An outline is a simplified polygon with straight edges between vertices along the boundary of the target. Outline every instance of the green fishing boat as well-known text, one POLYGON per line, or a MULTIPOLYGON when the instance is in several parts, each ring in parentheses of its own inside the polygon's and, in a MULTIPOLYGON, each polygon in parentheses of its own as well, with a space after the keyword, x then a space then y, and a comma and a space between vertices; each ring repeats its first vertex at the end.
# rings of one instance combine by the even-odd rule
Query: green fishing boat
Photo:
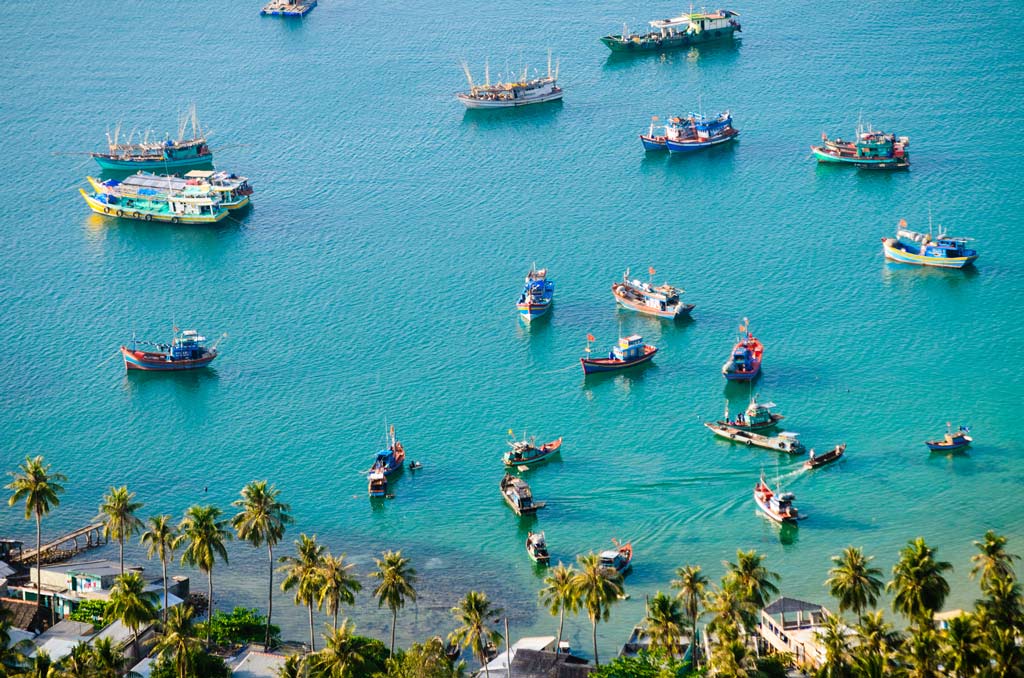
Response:
POLYGON ((711 13, 689 13, 674 18, 657 20, 649 22, 651 30, 645 33, 632 33, 624 25, 622 34, 604 36, 599 40, 614 52, 628 52, 657 51, 679 48, 716 40, 732 39, 736 32, 741 32, 740 23, 735 19, 739 14, 730 10, 719 9, 711 13))

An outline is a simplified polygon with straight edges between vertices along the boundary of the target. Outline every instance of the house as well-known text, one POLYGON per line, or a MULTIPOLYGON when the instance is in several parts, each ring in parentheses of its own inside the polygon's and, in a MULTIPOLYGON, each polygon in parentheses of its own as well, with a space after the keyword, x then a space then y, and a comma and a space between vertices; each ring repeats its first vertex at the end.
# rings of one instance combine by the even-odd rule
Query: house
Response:
POLYGON ((781 597, 761 610, 757 631, 761 638, 776 652, 792 654, 797 665, 810 665, 821 668, 825 660, 825 650, 815 635, 822 630, 825 621, 832 613, 821 605, 792 598, 781 597))
POLYGON ((500 651, 487 665, 487 671, 478 673, 479 676, 488 673, 493 678, 576 678, 588 675, 593 669, 586 660, 569 654, 555 652, 555 637, 551 636, 521 638, 505 651, 500 651), (509 658, 511 658, 511 668, 509 668, 509 658))

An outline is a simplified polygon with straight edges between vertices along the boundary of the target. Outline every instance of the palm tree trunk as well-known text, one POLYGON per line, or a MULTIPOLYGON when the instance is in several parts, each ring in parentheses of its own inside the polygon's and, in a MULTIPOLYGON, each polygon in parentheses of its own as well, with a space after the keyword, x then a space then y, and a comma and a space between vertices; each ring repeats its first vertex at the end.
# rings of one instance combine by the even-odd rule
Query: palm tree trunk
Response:
POLYGON ((389 652, 389 656, 393 656, 394 654, 395 637, 397 621, 397 607, 392 609, 393 616, 393 620, 391 629, 390 648, 389 652))
POLYGON ((309 626, 310 636, 310 651, 315 652, 314 634, 313 615, 313 605, 311 600, 308 605, 309 626))
POLYGON ((265 638, 265 649, 269 651, 270 647, 270 631, 272 611, 273 589, 273 573, 274 569, 273 550, 272 544, 268 543, 268 553, 270 566, 269 571, 268 604, 268 611, 265 638))
POLYGON ((41 513, 37 508, 36 513, 36 519, 37 527, 36 534, 37 538, 36 561, 36 582, 37 604, 37 615, 41 607, 41 513))
POLYGON ((556 653, 559 652, 560 645, 563 631, 564 617, 564 607, 560 608, 559 620, 559 624, 556 642, 556 653))
POLYGON ((167 620, 168 598, 168 592, 167 569, 166 557, 161 555, 163 582, 163 592, 164 594, 162 616, 164 626, 166 627, 167 620))
POLYGON ((206 634, 206 644, 209 645, 210 639, 210 635, 212 624, 212 614, 214 605, 213 594, 213 585, 212 566, 208 573, 208 614, 206 634))
POLYGON ((592 633, 594 656, 595 662, 595 666, 599 666, 598 652, 597 645, 596 632, 597 618, 592 616, 592 633))

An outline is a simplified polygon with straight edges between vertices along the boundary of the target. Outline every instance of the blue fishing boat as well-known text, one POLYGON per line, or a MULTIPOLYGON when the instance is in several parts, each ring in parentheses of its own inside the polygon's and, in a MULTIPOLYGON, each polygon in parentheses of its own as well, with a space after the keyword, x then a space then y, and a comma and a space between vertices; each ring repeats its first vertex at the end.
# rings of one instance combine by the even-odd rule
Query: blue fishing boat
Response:
POLYGON ((892 261, 917 265, 958 269, 972 264, 978 257, 977 251, 967 248, 968 238, 950 236, 942 232, 933 239, 931 233, 920 233, 908 230, 906 221, 901 219, 898 226, 896 237, 882 238, 884 257, 892 261))
POLYGON ((738 137, 739 133, 732 125, 733 120, 729 111, 725 111, 714 118, 708 118, 702 114, 690 113, 685 117, 673 117, 665 129, 665 144, 668 151, 672 153, 682 153, 700 150, 716 145, 732 141, 738 137))
POLYGON ((968 447, 973 442, 973 438, 968 435, 970 428, 962 425, 958 426, 956 431, 952 430, 951 423, 947 422, 947 430, 942 440, 937 440, 925 441, 926 446, 932 451, 952 452, 962 450, 968 447))
POLYGON ((536 269, 534 264, 525 279, 525 284, 517 304, 520 316, 527 323, 547 313, 553 304, 554 282, 546 279, 547 269, 536 269))
MULTIPOLYGON (((642 336, 638 335, 632 335, 628 337, 620 338, 618 344, 613 347, 607 358, 596 358, 582 357, 580 361, 585 375, 594 373, 615 371, 624 369, 649 362, 658 351, 656 347, 644 344, 642 336)), ((585 350, 588 357, 591 351, 590 343, 594 340, 593 336, 588 334, 588 343, 585 350)))

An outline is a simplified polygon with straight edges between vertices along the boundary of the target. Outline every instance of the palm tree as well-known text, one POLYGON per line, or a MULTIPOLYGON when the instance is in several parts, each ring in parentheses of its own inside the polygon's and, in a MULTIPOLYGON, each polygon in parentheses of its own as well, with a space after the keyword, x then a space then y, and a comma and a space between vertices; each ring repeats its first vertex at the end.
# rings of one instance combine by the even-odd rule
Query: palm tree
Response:
POLYGON ((137 643, 139 627, 156 618, 158 614, 157 603, 157 595, 151 591, 146 591, 146 585, 140 573, 136 572, 131 572, 124 575, 120 575, 116 578, 116 582, 110 593, 109 601, 106 610, 106 621, 120 620, 133 634, 133 642, 137 643))
POLYGON ((348 678, 361 675, 360 670, 365 661, 365 657, 361 652, 363 644, 355 634, 355 625, 347 619, 339 627, 323 635, 325 642, 325 648, 319 652, 309 655, 307 661, 310 675, 316 678, 348 678))
POLYGON ((93 654, 97 678, 119 678, 124 671, 127 661, 124 655, 114 644, 110 637, 97 638, 93 644, 93 654))
POLYGON ((670 583, 671 587, 677 590, 677 595, 683 604, 687 615, 692 633, 692 641, 694 666, 698 665, 698 651, 699 647, 697 629, 697 624, 700 613, 700 606, 705 596, 708 580, 703 574, 700 566, 687 565, 676 569, 675 573, 678 578, 670 583))
POLYGON ((644 634, 651 639, 651 647, 665 649, 671 659, 675 657, 675 650, 678 645, 686 623, 686 619, 680 602, 677 598, 669 596, 659 591, 648 601, 644 623, 644 634))
POLYGON ((323 558, 320 570, 320 587, 318 593, 317 605, 324 608, 327 613, 333 615, 334 631, 338 632, 338 618, 339 610, 342 604, 355 605, 355 594, 362 589, 361 582, 349 571, 355 566, 344 563, 345 555, 335 557, 327 553, 323 558))
POLYGON ((921 625, 913 630, 905 642, 900 658, 905 667, 905 678, 939 678, 939 646, 938 635, 931 626, 921 625))
POLYGON ((459 625, 449 636, 449 641, 471 651, 484 667, 485 675, 489 676, 489 670, 487 666, 487 650, 489 644, 499 645, 502 637, 499 632, 490 628, 490 620, 500 616, 503 611, 493 606, 485 593, 470 590, 461 602, 451 610, 459 625))
POLYGON ((983 587, 987 582, 996 577, 1014 577, 1013 561, 1021 558, 1017 555, 1006 551, 1007 538, 998 534, 992 530, 988 530, 981 541, 973 541, 979 552, 970 558, 974 564, 970 573, 972 578, 980 574, 980 582, 983 587))
POLYGON ((883 585, 881 570, 870 565, 873 557, 864 555, 862 549, 858 547, 848 546, 841 555, 832 557, 834 567, 829 570, 829 577, 825 583, 833 597, 839 602, 839 612, 850 610, 858 617, 868 608, 875 605, 883 585))
POLYGON ((585 609, 592 624, 592 635, 595 665, 599 665, 596 631, 598 621, 608 621, 611 606, 623 595, 623 576, 614 569, 603 567, 597 554, 590 553, 578 557, 579 570, 574 577, 574 587, 582 609, 585 609))
POLYGON ((163 592, 162 622, 166 625, 168 614, 168 588, 167 565, 169 561, 173 560, 177 531, 169 515, 151 516, 147 521, 148 527, 141 535, 140 543, 147 546, 147 555, 150 560, 155 556, 160 559, 162 568, 163 592))
POLYGON ((118 488, 111 487, 99 507, 99 514, 97 519, 103 523, 103 534, 106 539, 116 539, 119 543, 119 553, 120 575, 124 576, 124 541, 138 532, 143 524, 135 514, 144 504, 134 501, 136 494, 128 490, 127 486, 122 486, 118 488))
POLYGON ((161 657, 167 656, 172 658, 176 668, 177 678, 188 678, 192 655, 199 650, 201 643, 196 637, 192 623, 194 611, 190 606, 182 604, 172 608, 160 634, 154 641, 153 651, 154 655, 161 657))
POLYGON ((556 567, 552 568, 544 579, 545 586, 540 590, 539 595, 542 605, 546 606, 553 617, 556 613, 559 618, 559 623, 556 641, 556 648, 560 646, 562 638, 565 613, 575 614, 579 609, 579 599, 574 584, 575 569, 571 566, 565 566, 560 562, 556 567))
POLYGON ((855 628, 858 656, 873 655, 886 660, 900 643, 900 634, 893 630, 893 626, 884 621, 884 612, 880 611, 868 612, 862 615, 859 622, 855 628))
POLYGON ((918 537, 901 550, 899 559, 893 568, 893 580, 888 583, 887 590, 894 593, 893 609, 903 614, 910 620, 921 626, 930 624, 934 612, 941 608, 949 592, 949 585, 942 573, 953 569, 950 563, 936 560, 934 556, 935 551, 925 543, 924 538, 918 537))
POLYGON ((825 650, 825 662, 822 667, 824 671, 821 678, 835 678, 845 676, 848 670, 850 658, 850 653, 847 641, 847 629, 839 616, 829 614, 824 619, 821 630, 815 632, 815 636, 825 650))
MULTIPOLYGON (((764 567, 763 562, 766 556, 758 553, 754 550, 744 551, 740 549, 737 553, 737 562, 733 563, 725 561, 723 563, 727 570, 726 578, 735 583, 741 596, 756 609, 761 609, 768 603, 769 597, 778 594, 778 589, 772 581, 780 581, 780 576, 764 567)), ((753 627, 754 619, 747 619, 748 623, 753 627)))
POLYGON ((9 507, 23 501, 25 505, 24 517, 27 521, 34 516, 36 523, 36 591, 37 615, 41 607, 41 519, 60 504, 59 494, 65 490, 60 483, 66 481, 66 476, 51 471, 51 466, 45 463, 42 455, 31 458, 27 457, 19 467, 19 472, 8 472, 13 480, 5 487, 13 492, 8 501, 9 507))
POLYGON ((973 675, 987 663, 981 642, 981 635, 973 616, 968 613, 949 619, 947 627, 941 639, 941 660, 948 673, 954 678, 965 678, 973 675))
POLYGON ((409 566, 409 559, 402 557, 401 552, 385 551, 380 559, 375 559, 377 570, 369 574, 380 581, 372 592, 377 600, 379 608, 386 605, 392 613, 393 618, 391 630, 390 655, 394 656, 395 634, 398 611, 404 607, 406 601, 416 601, 417 594, 414 586, 417 578, 415 569, 409 566))
POLYGON ((273 549, 283 536, 287 525, 292 522, 289 505, 278 500, 281 491, 264 480, 250 482, 240 491, 241 499, 234 501, 232 505, 241 509, 232 520, 232 524, 240 540, 246 541, 256 549, 266 544, 268 552, 269 573, 268 578, 268 610, 264 646, 269 647, 271 640, 270 630, 272 613, 274 560, 273 549))
POLYGON ((213 590, 213 569, 218 555, 226 565, 229 558, 224 544, 231 539, 231 534, 227 529, 227 521, 219 520, 222 513, 220 509, 212 505, 203 507, 195 505, 186 510, 185 516, 179 525, 179 533, 173 543, 175 548, 187 544, 181 556, 181 563, 191 565, 208 574, 208 609, 206 642, 209 643, 212 615, 215 604, 213 590))
POLYGON ((284 591, 295 589, 295 604, 308 606, 310 641, 310 652, 315 651, 313 617, 313 606, 317 599, 321 584, 321 567, 325 547, 316 541, 316 534, 311 538, 303 533, 295 543, 298 556, 281 556, 278 561, 283 564, 278 570, 286 574, 280 588, 284 591))

